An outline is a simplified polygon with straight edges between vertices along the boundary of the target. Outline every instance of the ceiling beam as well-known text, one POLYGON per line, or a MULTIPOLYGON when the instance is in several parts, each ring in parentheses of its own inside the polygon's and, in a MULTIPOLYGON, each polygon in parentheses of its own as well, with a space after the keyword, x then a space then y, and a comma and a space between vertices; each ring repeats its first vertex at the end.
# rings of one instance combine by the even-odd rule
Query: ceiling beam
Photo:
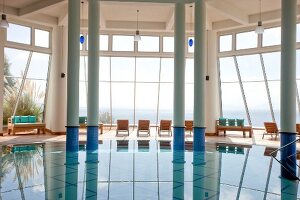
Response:
POLYGON ((168 30, 168 31, 173 29, 174 25, 174 19, 175 15, 174 17, 175 14, 173 6, 169 14, 169 16, 166 23, 166 30, 168 30))
POLYGON ((242 11, 244 10, 241 10, 228 2, 227 0, 223 0, 219 1, 209 0, 208 2, 207 0, 207 5, 213 8, 214 8, 229 18, 239 23, 244 25, 249 24, 249 18, 247 14, 244 13, 247 13, 242 11))
POLYGON ((69 8, 65 7, 58 18, 58 26, 66 26, 68 22, 68 9, 69 8))
MULTIPOLYGON (((18 14, 18 9, 13 7, 7 6, 5 6, 3 7, 3 4, 0 4, 0 8, 2 8, 4 8, 5 14, 17 16, 18 14)), ((2 9, 1 9, 1 13, 2 13, 2 9)))
MULTIPOLYGON (((106 21, 106 27, 105 29, 125 30, 133 30, 133 34, 135 32, 136 28, 136 22, 132 21, 106 21)), ((143 30, 148 31, 148 30, 157 31, 157 30, 161 31, 165 30, 166 24, 163 22, 139 22, 139 26, 142 33, 143 30)), ((84 27, 87 28, 87 24, 88 23, 84 22, 88 20, 84 20, 81 24, 83 28, 84 27)))
POLYGON ((19 11, 18 15, 21 16, 32 14, 40 11, 47 8, 55 6, 58 4, 66 3, 68 1, 62 0, 44 0, 36 2, 24 7, 19 9, 19 11))
POLYGON ((105 29, 106 27, 106 20, 101 9, 101 7, 99 3, 100 17, 100 28, 105 29))

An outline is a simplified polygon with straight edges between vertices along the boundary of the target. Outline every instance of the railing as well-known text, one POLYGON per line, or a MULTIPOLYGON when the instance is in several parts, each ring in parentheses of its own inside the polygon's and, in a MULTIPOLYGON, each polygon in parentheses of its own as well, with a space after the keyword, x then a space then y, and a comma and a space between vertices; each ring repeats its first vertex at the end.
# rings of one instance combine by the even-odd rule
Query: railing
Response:
MULTIPOLYGON (((299 139, 297 139, 281 147, 270 153, 270 154, 276 161, 280 163, 281 167, 289 173, 295 180, 299 180, 300 182, 300 178, 297 176, 288 168, 282 163, 282 161, 276 158, 276 154, 279 150, 280 151, 285 148, 288 147, 293 144, 299 141, 300 141, 300 137, 299 139)), ((287 159, 291 161, 292 162, 293 162, 291 158, 291 157, 296 156, 297 156, 297 149, 295 153, 288 156, 287 155, 287 159)), ((300 167, 297 163, 294 163, 299 169, 300 167)))

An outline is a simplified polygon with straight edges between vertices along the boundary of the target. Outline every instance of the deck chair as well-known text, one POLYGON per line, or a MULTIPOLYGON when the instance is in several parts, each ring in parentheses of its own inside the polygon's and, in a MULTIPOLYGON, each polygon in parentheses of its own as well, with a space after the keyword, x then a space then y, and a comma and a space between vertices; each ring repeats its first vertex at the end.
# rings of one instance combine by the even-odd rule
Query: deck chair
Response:
POLYGON ((139 136, 139 132, 141 131, 142 132, 147 132, 147 135, 151 136, 150 135, 150 120, 140 120, 139 119, 138 124, 137 136, 139 136))
POLYGON ((271 135, 272 139, 274 134, 275 134, 275 141, 277 138, 278 133, 279 135, 279 130, 278 130, 276 122, 264 122, 265 130, 267 130, 263 133, 262 140, 264 137, 264 135, 271 135))
POLYGON ((161 136, 161 132, 163 131, 167 131, 169 136, 171 135, 172 137, 172 133, 171 126, 172 120, 162 120, 160 121, 159 132, 158 131, 159 136, 161 136))
POLYGON ((117 120, 117 123, 116 136, 119 134, 119 131, 127 131, 129 137, 129 121, 127 120, 117 120))
POLYGON ((193 120, 185 120, 185 131, 190 131, 190 136, 191 134, 191 133, 193 130, 193 120))

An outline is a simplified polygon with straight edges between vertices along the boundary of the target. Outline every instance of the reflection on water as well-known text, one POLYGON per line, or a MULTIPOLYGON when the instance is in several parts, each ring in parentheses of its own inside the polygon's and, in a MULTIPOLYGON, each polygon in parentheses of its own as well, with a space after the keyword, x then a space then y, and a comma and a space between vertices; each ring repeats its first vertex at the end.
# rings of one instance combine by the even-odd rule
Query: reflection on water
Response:
POLYGON ((172 151, 171 143, 167 141, 162 142, 154 141, 111 141, 107 140, 100 143, 98 151, 89 152, 85 151, 85 144, 81 145, 80 151, 75 153, 65 153, 65 144, 57 143, 52 143, 14 147, 10 146, 2 146, 0 153, 0 200, 13 199, 73 199, 165 199, 230 199, 296 199, 299 192, 298 182, 285 180, 279 177, 280 171, 280 165, 267 155, 268 149, 262 146, 236 146, 225 144, 209 145, 206 152, 192 152, 190 147, 187 151, 172 151))

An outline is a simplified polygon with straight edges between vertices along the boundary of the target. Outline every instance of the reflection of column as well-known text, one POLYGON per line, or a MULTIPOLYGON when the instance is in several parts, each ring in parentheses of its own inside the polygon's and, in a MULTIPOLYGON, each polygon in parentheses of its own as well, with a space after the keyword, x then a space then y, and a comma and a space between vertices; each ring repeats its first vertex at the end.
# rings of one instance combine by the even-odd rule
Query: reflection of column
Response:
POLYGON ((281 179, 281 199, 284 200, 296 200, 297 198, 298 185, 299 185, 298 181, 292 181, 282 178, 281 179))
POLYGON ((87 150, 86 159, 86 172, 85 170, 86 176, 86 199, 95 200, 97 199, 98 178, 98 150, 97 150, 93 152, 88 152, 87 150))
MULTIPOLYGON (((296 138, 295 128, 296 120, 295 115, 296 117, 296 29, 297 7, 297 0, 291 0, 287 1, 282 1, 282 21, 281 34, 282 32, 281 41, 281 97, 281 111, 280 115, 281 121, 281 147, 295 140, 296 138)), ((281 150, 281 159, 283 166, 281 169, 281 174, 283 177, 291 179, 295 177, 296 173, 296 142, 281 150), (285 167, 289 169, 290 173, 283 168, 285 167), (291 155, 295 155, 288 159, 286 158, 291 155)))
POLYGON ((78 151, 79 146, 78 142, 79 120, 79 76, 80 50, 79 46, 80 28, 80 1, 76 1, 72 0, 74 1, 69 1, 68 6, 68 15, 69 13, 68 22, 68 60, 67 83, 67 125, 66 148, 67 151, 78 151))
POLYGON ((89 46, 88 55, 88 83, 87 116, 87 150, 94 150, 98 148, 98 135, 99 102, 99 0, 89 0, 89 15, 88 19, 89 29, 88 28, 89 34, 89 39, 88 44, 89 42, 88 48, 89 46))
MULTIPOLYGON (((0 67, 0 101, 0 135, 1 137, 3 134, 3 101, 4 83, 4 67, 0 67)), ((5 33, 5 29, 1 28, 0 33, 0 66, 4 66, 4 49, 5 33)))
POLYGON ((205 73, 205 43, 205 39, 206 31, 205 33, 206 23, 205 0, 196 0, 195 3, 195 41, 194 64, 194 146, 194 150, 205 150, 205 79, 204 81, 205 73))
POLYGON ((205 151, 194 151, 193 154, 193 199, 195 200, 200 199, 204 199, 206 198, 205 193, 205 189, 204 191, 205 185, 205 151))
POLYGON ((173 107, 174 113, 174 124, 173 128, 174 132, 174 148, 177 150, 184 150, 184 128, 185 106, 184 100, 185 96, 185 2, 175 3, 175 29, 174 36, 175 36, 174 63, 174 109, 173 107))
POLYGON ((179 151, 173 150, 173 199, 184 199, 184 170, 185 158, 184 151, 179 151))
POLYGON ((65 171, 65 183, 66 181, 65 190, 65 199, 68 200, 72 200, 77 199, 78 180, 78 164, 79 166, 78 157, 78 152, 66 152, 66 156, 65 171))

